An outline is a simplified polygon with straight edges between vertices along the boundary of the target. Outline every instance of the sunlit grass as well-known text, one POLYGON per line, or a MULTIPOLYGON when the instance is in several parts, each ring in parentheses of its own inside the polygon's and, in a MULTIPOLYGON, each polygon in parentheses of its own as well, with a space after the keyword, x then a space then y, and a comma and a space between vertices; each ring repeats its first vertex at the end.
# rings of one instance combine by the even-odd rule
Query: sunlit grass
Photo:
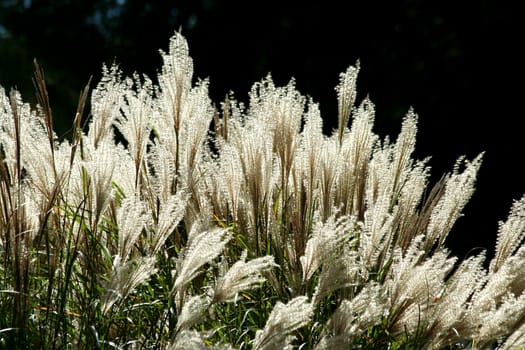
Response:
POLYGON ((331 135, 323 135, 319 106, 296 91, 294 82, 277 88, 269 76, 253 86, 246 106, 230 97, 216 107, 208 97, 208 81, 193 82, 193 67, 185 38, 175 33, 156 84, 146 76, 122 77, 117 67, 104 67, 102 80, 90 93, 89 86, 82 92, 70 139, 59 141, 53 130, 53 117, 42 70, 36 65, 35 83, 40 104, 32 109, 15 90, 8 94, 0 87, 0 348, 11 349, 371 349, 517 349, 525 343, 525 246, 525 198, 515 202, 506 221, 500 224, 495 257, 486 271, 484 252, 458 261, 443 244, 473 193, 482 155, 470 160, 461 159, 438 183, 430 183, 428 160, 413 160, 418 117, 409 109, 396 140, 382 139, 373 133, 374 105, 368 98, 356 105, 355 96, 358 65, 341 74, 338 87, 339 123, 331 135))

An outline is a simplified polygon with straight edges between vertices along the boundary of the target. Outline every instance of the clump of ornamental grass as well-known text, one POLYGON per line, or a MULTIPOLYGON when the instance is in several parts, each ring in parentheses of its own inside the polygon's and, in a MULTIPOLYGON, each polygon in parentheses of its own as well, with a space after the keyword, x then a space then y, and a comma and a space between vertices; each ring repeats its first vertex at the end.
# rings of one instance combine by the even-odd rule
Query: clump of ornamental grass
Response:
POLYGON ((342 73, 337 88, 339 123, 331 135, 324 135, 318 105, 295 90, 293 79, 287 86, 276 87, 270 76, 252 86, 247 106, 229 96, 217 109, 208 96, 208 80, 193 81, 193 67, 185 39, 177 33, 171 39, 168 53, 161 52, 164 63, 155 83, 146 76, 123 77, 117 66, 103 67, 103 78, 90 93, 88 85, 81 95, 70 140, 59 140, 53 129, 53 118, 42 69, 36 65, 35 83, 39 102, 36 109, 23 102, 19 92, 0 89, 0 348, 91 349, 402 349, 516 349, 525 345, 525 245, 525 197, 515 202, 506 221, 500 223, 495 256, 484 269, 485 252, 458 261, 445 246, 445 241, 472 194, 482 155, 470 160, 461 158, 436 184, 430 183, 428 160, 413 159, 418 117, 409 109, 396 140, 382 139, 372 132, 375 105, 368 99, 356 101, 357 64, 342 73))

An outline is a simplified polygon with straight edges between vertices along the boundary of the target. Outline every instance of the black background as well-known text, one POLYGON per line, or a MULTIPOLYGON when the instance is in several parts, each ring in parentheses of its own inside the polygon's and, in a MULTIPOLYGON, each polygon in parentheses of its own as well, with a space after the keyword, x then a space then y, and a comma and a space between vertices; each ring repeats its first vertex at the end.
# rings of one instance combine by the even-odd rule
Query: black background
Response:
POLYGON ((33 58, 37 58, 45 70, 58 132, 64 134, 72 122, 79 93, 92 75, 94 86, 99 80, 102 63, 118 62, 127 75, 135 71, 154 77, 162 65, 158 49, 167 50, 169 38, 179 28, 188 40, 197 78, 209 78, 212 98, 219 103, 231 89, 239 100, 247 101, 247 90, 270 71, 277 84, 285 84, 294 76, 298 90, 319 102, 327 133, 333 128, 337 113, 335 88, 340 73, 359 59, 361 70, 358 81, 359 101, 368 94, 376 106, 376 134, 395 137, 399 131, 402 118, 411 105, 420 116, 416 158, 431 156, 433 181, 451 169, 459 156, 464 155, 471 159, 485 150, 484 162, 478 177, 477 190, 451 234, 448 244, 462 258, 477 246, 493 250, 499 220, 505 219, 513 200, 525 193, 522 165, 523 159, 522 99, 523 87, 523 12, 515 5, 501 1, 419 1, 404 0, 355 2, 351 1, 222 1, 218 0, 145 2, 133 0, 75 1, 0 0, 0 85, 7 89, 14 87, 20 90, 27 101, 34 102, 34 92, 31 82, 33 58))

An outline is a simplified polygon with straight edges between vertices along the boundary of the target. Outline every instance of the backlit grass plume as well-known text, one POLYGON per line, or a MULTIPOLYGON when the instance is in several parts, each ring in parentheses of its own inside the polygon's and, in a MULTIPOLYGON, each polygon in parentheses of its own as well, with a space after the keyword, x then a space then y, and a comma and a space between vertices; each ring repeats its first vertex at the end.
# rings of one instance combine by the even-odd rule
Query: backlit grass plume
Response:
POLYGON ((91 90, 83 89, 70 138, 62 140, 53 132, 53 118, 42 69, 36 64, 37 107, 23 102, 19 92, 0 89, 0 348, 11 349, 404 349, 517 349, 525 347, 525 245, 525 197, 514 202, 507 220, 500 222, 494 259, 485 263, 485 252, 461 260, 451 255, 444 243, 473 193, 482 155, 469 160, 462 158, 436 183, 431 183, 429 161, 413 159, 418 116, 409 108, 396 139, 384 139, 372 132, 376 110, 371 100, 355 101, 359 65, 349 67, 341 76, 334 95, 338 98, 339 122, 331 134, 324 135, 319 105, 296 90, 294 81, 279 88, 269 76, 254 85, 245 104, 230 96, 215 105, 208 96, 209 81, 193 81, 193 64, 185 38, 177 33, 171 38, 168 52, 160 52, 164 63, 155 79, 137 74, 125 78, 117 66, 104 67, 102 80, 91 90))

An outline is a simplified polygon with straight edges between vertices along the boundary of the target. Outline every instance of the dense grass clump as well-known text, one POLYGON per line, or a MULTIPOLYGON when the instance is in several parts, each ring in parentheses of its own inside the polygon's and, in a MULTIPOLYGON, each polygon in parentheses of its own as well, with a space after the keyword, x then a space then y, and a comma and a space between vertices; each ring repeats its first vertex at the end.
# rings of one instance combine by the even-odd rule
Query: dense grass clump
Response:
POLYGON ((144 76, 122 77, 118 67, 104 67, 102 79, 90 94, 87 88, 81 95, 71 139, 59 141, 53 131, 52 114, 42 71, 37 66, 36 83, 40 103, 34 110, 14 91, 8 94, 0 87, 0 348, 11 349, 265 349, 483 349, 494 346, 511 350, 525 345, 525 197, 515 202, 506 221, 500 224, 495 256, 484 269, 484 252, 459 262, 443 244, 473 192, 481 155, 472 160, 459 159, 450 173, 431 185, 427 160, 413 160, 418 117, 409 109, 396 141, 383 140, 373 133, 374 105, 367 99, 356 104, 356 83, 359 67, 350 67, 341 75, 338 87, 339 123, 331 135, 323 135, 319 106, 296 91, 293 82, 277 88, 269 77, 253 86, 246 106, 229 97, 216 109, 208 97, 208 81, 192 82, 193 66, 184 37, 174 34, 156 83, 144 76), (83 111, 90 95, 90 113, 83 111))

